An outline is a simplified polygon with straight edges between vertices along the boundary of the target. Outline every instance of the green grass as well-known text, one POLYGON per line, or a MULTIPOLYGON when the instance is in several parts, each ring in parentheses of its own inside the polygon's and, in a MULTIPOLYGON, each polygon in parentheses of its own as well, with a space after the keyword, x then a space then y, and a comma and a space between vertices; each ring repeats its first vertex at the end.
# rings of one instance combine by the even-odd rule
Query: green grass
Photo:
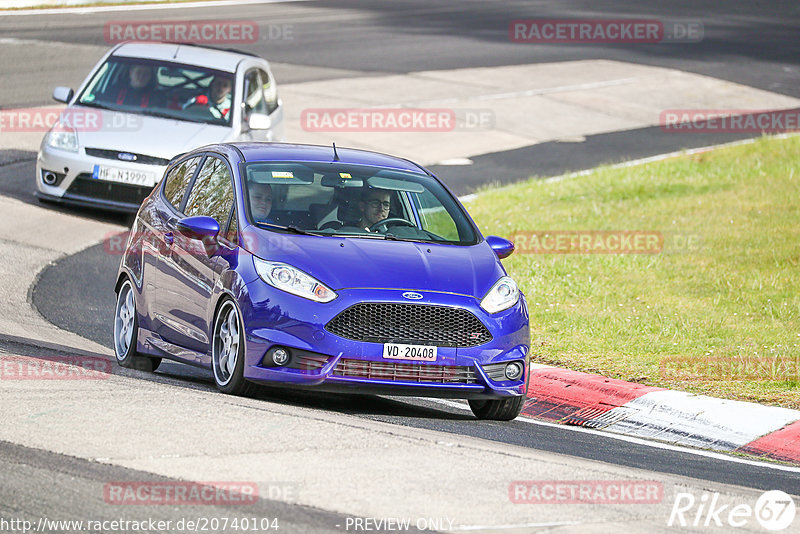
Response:
POLYGON ((786 139, 763 138, 754 143, 627 168, 600 168, 590 174, 557 182, 534 180, 498 189, 484 190, 467 207, 484 233, 509 237, 519 232, 575 230, 644 230, 664 234, 664 249, 658 254, 535 254, 519 251, 503 262, 526 295, 531 316, 532 360, 642 383, 723 397, 800 408, 800 186, 800 136, 786 139))

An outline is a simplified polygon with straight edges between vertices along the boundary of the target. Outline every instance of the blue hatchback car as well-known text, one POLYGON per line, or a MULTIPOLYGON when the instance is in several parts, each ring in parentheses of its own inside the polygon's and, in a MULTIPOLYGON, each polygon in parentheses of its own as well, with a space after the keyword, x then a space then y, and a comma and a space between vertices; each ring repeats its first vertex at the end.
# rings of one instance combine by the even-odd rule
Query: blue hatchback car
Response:
POLYGON ((175 158, 136 215, 119 268, 114 324, 114 348, 119 365, 153 371, 164 358, 211 369, 218 389, 229 394, 248 395, 256 384, 345 392, 467 399, 476 417, 508 421, 519 415, 527 394, 529 321, 525 298, 499 261, 513 252, 513 244, 501 237, 483 237, 461 204, 433 174, 408 160, 356 149, 275 143, 230 143, 203 147, 175 158))

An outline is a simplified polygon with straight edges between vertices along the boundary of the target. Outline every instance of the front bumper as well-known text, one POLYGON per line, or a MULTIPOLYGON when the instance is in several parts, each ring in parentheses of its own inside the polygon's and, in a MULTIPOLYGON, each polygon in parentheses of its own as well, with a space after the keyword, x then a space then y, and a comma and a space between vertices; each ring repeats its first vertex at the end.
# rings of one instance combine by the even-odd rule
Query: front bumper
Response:
MULTIPOLYGON (((324 326, 334 317, 353 304, 363 302, 408 304, 401 296, 405 290, 342 290, 336 300, 326 305, 312 303, 299 297, 287 296, 278 303, 268 299, 256 300, 252 310, 243 310, 247 324, 245 378, 257 382, 322 390, 376 394, 478 399, 504 398, 525 395, 529 367, 525 364, 523 375, 513 381, 489 372, 513 361, 526 362, 530 344, 528 318, 524 297, 513 307, 497 314, 491 315, 482 310, 476 298, 452 294, 425 292, 427 304, 465 309, 477 317, 493 335, 489 342, 471 347, 438 347, 436 362, 413 362, 383 358, 383 343, 351 340, 330 333, 324 326), (276 346, 285 347, 294 355, 290 366, 277 367, 269 362, 268 352, 276 346)), ((257 286, 251 297, 259 298, 257 286)))
POLYGON ((83 147, 76 153, 51 148, 43 143, 37 157, 35 181, 36 185, 35 195, 43 200, 84 207, 90 207, 128 213, 136 213, 142 202, 152 192, 153 186, 128 184, 97 179, 94 172, 95 166, 108 166, 120 169, 150 173, 155 176, 155 183, 159 182, 167 166, 141 164, 86 155, 83 147), (56 184, 48 185, 44 180, 44 174, 47 170, 57 175, 56 184))

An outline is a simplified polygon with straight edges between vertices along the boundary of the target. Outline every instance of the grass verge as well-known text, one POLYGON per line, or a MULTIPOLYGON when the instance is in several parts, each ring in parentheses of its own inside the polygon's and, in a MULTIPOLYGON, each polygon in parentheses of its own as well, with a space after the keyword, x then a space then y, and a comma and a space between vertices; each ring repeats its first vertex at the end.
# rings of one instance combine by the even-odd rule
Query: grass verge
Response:
POLYGON ((800 136, 785 138, 762 138, 753 143, 626 168, 599 167, 592 174, 556 182, 535 179, 508 187, 483 190, 467 207, 484 233, 505 236, 517 241, 518 251, 503 263, 527 296, 531 319, 532 360, 635 382, 727 398, 800 408, 800 136), (624 231, 640 231, 659 242, 641 240, 635 253, 597 253, 625 241, 624 231), (559 233, 564 236, 560 244, 552 238, 559 233))

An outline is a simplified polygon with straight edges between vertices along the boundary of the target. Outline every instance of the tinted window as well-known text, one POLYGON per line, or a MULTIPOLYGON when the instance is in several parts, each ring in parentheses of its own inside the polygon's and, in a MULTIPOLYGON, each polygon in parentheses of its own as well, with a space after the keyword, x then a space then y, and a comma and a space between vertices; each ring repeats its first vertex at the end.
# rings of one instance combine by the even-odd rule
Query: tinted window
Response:
POLYGON ((213 217, 223 230, 226 226, 233 202, 234 194, 230 173, 227 166, 221 159, 214 157, 207 157, 196 179, 191 191, 184 211, 187 216, 196 216, 200 215, 213 217))
POLYGON ((200 158, 199 156, 185 161, 173 168, 165 178, 164 191, 164 195, 167 200, 175 209, 179 210, 181 202, 187 187, 193 175, 200 158))

